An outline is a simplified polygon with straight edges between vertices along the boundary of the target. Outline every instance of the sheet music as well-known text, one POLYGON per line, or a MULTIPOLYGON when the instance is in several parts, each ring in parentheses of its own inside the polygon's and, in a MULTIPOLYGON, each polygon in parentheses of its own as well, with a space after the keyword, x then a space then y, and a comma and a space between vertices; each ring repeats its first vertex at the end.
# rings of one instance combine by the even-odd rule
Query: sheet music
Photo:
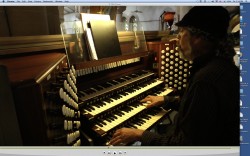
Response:
POLYGON ((97 14, 93 14, 81 13, 81 17, 82 21, 83 29, 86 33, 87 42, 88 42, 90 52, 89 50, 89 52, 92 60, 98 60, 98 59, 94 43, 92 33, 90 29, 89 27, 88 29, 88 23, 92 20, 110 20, 110 16, 109 15, 97 14))
POLYGON ((92 34, 90 28, 87 28, 86 31, 87 38, 89 46, 90 51, 90 55, 93 60, 98 60, 97 54, 96 53, 95 46, 93 40, 92 34))

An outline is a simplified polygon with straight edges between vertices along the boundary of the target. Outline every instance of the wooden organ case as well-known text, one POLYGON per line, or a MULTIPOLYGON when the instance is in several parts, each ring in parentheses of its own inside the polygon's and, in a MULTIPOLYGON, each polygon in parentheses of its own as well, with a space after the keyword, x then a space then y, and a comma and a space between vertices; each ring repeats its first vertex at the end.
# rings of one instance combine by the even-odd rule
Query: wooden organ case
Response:
MULTIPOLYGON (((80 132, 80 112, 78 107, 75 83, 75 75, 74 68, 68 67, 67 58, 64 51, 63 43, 60 35, 56 36, 41 36, 37 37, 33 36, 25 37, 16 37, 4 38, 0 40, 3 49, 1 49, 1 57, 0 61, 2 66, 6 66, 12 90, 15 111, 10 114, 5 114, 6 118, 1 119, 5 123, 9 123, 7 116, 10 115, 17 115, 17 122, 13 123, 17 125, 21 138, 18 144, 12 137, 14 135, 7 133, 6 139, 11 138, 13 139, 13 143, 9 143, 6 145, 22 145, 35 146, 58 145, 81 145, 80 132)), ((10 105, 10 103, 4 103, 6 106, 10 105)))
MULTIPOLYGON (((157 55, 158 65, 162 61, 161 51, 151 48, 154 52, 142 52, 102 59, 100 60, 83 62, 69 66, 65 53, 63 44, 58 36, 49 39, 45 37, 39 41, 43 43, 34 43, 32 47, 26 47, 22 46, 29 43, 24 43, 23 38, 15 39, 15 42, 21 41, 21 45, 15 49, 10 50, 10 54, 6 55, 7 51, 1 50, 2 57, 0 61, 2 65, 6 66, 11 84, 12 92, 16 110, 19 130, 21 135, 22 145, 50 145, 55 146, 106 145, 114 131, 122 127, 128 127, 148 130, 168 116, 171 111, 170 109, 156 108, 147 109, 139 101, 148 95, 166 95, 184 85, 182 84, 176 88, 173 83, 168 89, 165 88, 166 78, 163 78, 162 69, 158 66, 157 72, 153 72, 152 67, 152 60, 149 56, 153 53, 157 55)), ((27 38, 28 42, 39 42, 31 38, 27 38)), ((127 47, 125 43, 121 48, 127 47)), ((8 40, 4 44, 9 45, 8 40)), ((175 74, 182 74, 177 71, 175 74)))

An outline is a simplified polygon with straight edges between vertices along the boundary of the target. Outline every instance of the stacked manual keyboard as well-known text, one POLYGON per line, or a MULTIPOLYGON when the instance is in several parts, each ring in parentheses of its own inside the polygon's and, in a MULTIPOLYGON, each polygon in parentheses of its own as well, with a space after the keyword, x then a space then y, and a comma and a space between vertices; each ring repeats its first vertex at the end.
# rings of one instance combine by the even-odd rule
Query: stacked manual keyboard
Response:
POLYGON ((79 106, 81 113, 82 118, 81 122, 83 126, 82 130, 86 134, 94 141, 94 145, 105 145, 116 130, 122 127, 128 127, 142 129, 148 129, 163 118, 171 110, 165 110, 158 108, 146 109, 145 103, 140 103, 139 101, 148 95, 154 94, 157 95, 165 95, 173 91, 164 89, 164 84, 162 80, 156 79, 154 73, 147 71, 142 70, 138 72, 111 80, 97 84, 84 90, 78 90, 79 100, 79 106))

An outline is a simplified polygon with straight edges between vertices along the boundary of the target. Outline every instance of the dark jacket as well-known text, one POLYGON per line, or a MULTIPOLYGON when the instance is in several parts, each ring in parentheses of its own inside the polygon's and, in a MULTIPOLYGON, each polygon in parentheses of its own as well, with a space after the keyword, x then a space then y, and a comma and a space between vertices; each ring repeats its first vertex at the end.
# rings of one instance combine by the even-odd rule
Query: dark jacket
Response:
POLYGON ((161 135, 147 131, 144 132, 141 139, 142 145, 154 145, 159 146, 166 145, 170 145, 213 146, 239 146, 239 70, 232 62, 215 56, 203 56, 194 60, 187 89, 182 98, 176 122, 168 128, 168 130, 165 135, 161 135))

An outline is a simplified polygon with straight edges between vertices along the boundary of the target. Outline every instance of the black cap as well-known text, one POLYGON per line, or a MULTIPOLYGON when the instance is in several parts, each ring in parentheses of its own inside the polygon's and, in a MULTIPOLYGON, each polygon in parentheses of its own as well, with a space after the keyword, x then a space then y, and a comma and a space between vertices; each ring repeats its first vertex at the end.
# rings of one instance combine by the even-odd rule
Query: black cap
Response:
POLYGON ((228 12, 224 7, 218 6, 196 6, 192 8, 191 8, 189 12, 183 17, 181 21, 175 24, 180 27, 192 27, 198 29, 207 33, 211 35, 216 38, 225 38, 227 35, 227 31, 229 24, 230 17, 228 12))

